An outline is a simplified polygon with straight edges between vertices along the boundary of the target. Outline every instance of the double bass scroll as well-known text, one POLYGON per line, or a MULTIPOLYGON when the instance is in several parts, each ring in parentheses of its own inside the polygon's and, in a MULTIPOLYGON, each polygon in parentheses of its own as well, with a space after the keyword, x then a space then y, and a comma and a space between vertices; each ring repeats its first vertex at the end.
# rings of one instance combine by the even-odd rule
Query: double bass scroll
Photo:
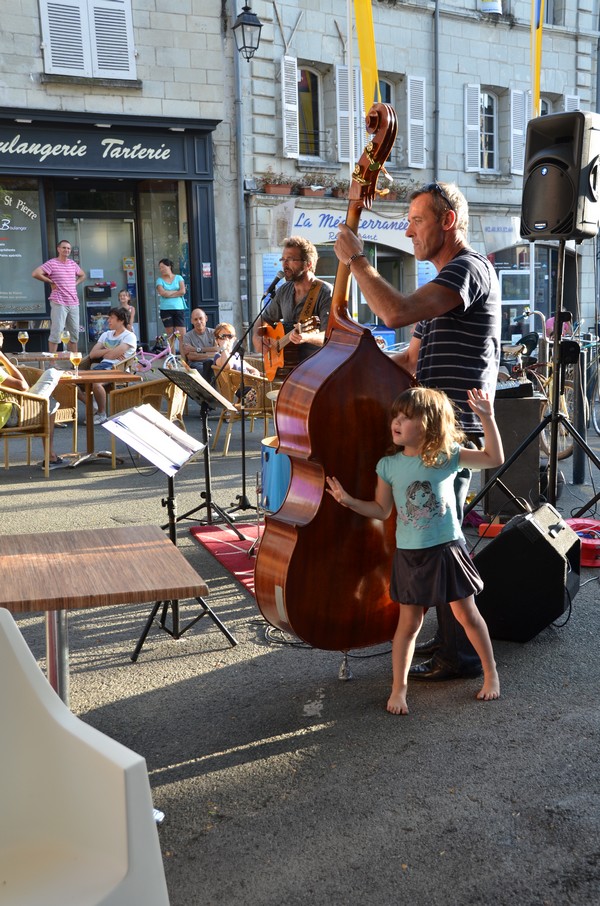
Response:
MULTIPOLYGON (((291 481, 281 509, 265 518, 265 528, 256 559, 255 582, 257 603, 266 620, 317 648, 345 651, 386 641, 392 637, 398 621, 398 605, 389 598, 389 582, 395 543, 395 513, 385 522, 366 519, 339 505, 325 491, 325 476, 335 474, 354 497, 373 498, 376 481, 375 466, 390 443, 390 406, 397 395, 411 384, 411 376, 379 349, 370 331, 353 320, 348 313, 349 270, 344 262, 338 265, 325 345, 291 372, 280 389, 277 405, 277 430, 280 450, 291 458, 291 481)), ((367 132, 372 136, 354 170, 346 222, 356 233, 362 210, 371 206, 376 191, 377 179, 392 148, 397 128, 395 111, 388 105, 374 104, 367 117, 367 132)))

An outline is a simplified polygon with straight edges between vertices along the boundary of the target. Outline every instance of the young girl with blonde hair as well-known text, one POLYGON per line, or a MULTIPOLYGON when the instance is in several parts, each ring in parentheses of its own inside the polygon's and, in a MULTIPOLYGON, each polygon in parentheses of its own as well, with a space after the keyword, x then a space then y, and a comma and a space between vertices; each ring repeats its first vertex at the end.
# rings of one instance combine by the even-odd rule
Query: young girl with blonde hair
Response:
POLYGON ((393 683, 386 710, 394 714, 407 714, 407 680, 417 635, 422 625, 425 607, 449 605, 483 663, 484 681, 476 698, 487 701, 499 698, 499 682, 488 629, 475 604, 474 595, 482 591, 483 583, 467 551, 456 506, 454 478, 462 468, 487 469, 499 466, 503 461, 502 445, 488 395, 479 389, 468 391, 468 405, 481 421, 484 433, 484 449, 469 449, 460 445, 464 440, 450 401, 444 392, 422 387, 406 390, 394 401, 391 414, 392 447, 376 466, 377 482, 374 501, 354 499, 333 476, 327 478, 328 492, 340 504, 367 518, 385 520, 396 506, 396 546, 390 586, 391 598, 400 603, 399 621, 392 643, 393 683))

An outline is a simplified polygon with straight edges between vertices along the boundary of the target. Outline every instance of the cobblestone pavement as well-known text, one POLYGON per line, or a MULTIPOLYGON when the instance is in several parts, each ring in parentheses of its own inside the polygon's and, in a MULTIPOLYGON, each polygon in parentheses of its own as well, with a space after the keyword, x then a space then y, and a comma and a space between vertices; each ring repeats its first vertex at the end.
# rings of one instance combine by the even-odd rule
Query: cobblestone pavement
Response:
MULTIPOLYGON (((584 569, 571 612, 527 643, 495 642, 502 685, 501 701, 485 704, 476 701, 477 680, 415 684, 410 689, 411 715, 394 718, 384 710, 390 679, 389 646, 350 653, 351 682, 339 681, 342 654, 315 650, 268 633, 253 599, 189 535, 190 521, 178 526, 178 547, 210 585, 210 604, 240 642, 232 649, 215 626, 204 619, 177 641, 153 628, 136 665, 129 659, 150 608, 144 605, 82 611, 70 614, 71 707, 86 721, 146 756, 155 805, 167 814, 159 833, 172 906, 231 904, 311 906, 464 906, 518 903, 522 906, 583 906, 596 901, 600 887, 599 748, 598 570, 584 569)), ((114 472, 106 462, 54 470, 47 481, 39 468, 16 465, 0 472, 4 533, 165 522, 166 477, 143 461, 128 459, 114 472)), ((212 455, 212 490, 219 507, 230 508, 242 492, 239 425, 228 457, 212 455)), ((600 486, 598 469, 585 463, 585 484, 573 486, 571 460, 560 464, 566 483, 558 505, 566 517, 590 500, 600 486)), ((204 470, 201 462, 184 467, 175 480, 179 513, 203 504, 204 470)), ((260 427, 247 435, 246 496, 255 502, 255 477, 261 466, 260 427)), ((34 653, 44 666, 44 618, 38 613, 18 621, 34 653)), ((331 552, 315 551, 315 567, 344 568, 331 552)), ((199 437, 198 410, 191 406, 187 430, 199 437)), ((67 451, 71 432, 56 430, 58 451, 67 451)), ((10 445, 13 460, 24 462, 18 443, 10 445)), ((107 446, 108 433, 98 426, 97 441, 107 446)), ((520 575, 513 574, 514 596, 519 597, 520 575)), ((422 638, 431 631, 433 615, 428 614, 422 638)), ((255 520, 254 510, 246 510, 239 518, 255 520)), ((192 604, 183 604, 184 614, 195 612, 192 604)))

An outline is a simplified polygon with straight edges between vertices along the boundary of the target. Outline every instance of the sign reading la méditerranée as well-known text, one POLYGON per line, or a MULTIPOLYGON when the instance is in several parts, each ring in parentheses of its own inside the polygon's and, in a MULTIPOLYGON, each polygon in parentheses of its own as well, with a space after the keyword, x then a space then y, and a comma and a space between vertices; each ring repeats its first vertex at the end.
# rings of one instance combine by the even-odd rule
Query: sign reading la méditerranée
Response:
MULTIPOLYGON (((405 214, 392 215, 379 213, 374 210, 362 210, 358 231, 363 240, 384 245, 413 254, 412 241, 405 236, 408 223, 405 214)), ((315 244, 333 243, 336 239, 338 234, 338 226, 346 220, 346 211, 338 211, 331 209, 305 209, 297 208, 294 213, 293 232, 307 236, 315 244)))

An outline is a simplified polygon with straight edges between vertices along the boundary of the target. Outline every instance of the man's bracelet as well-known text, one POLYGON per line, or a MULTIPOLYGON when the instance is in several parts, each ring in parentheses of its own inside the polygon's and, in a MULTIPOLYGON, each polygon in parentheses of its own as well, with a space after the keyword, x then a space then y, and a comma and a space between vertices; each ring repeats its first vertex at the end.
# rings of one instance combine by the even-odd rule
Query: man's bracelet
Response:
POLYGON ((356 253, 354 254, 348 259, 347 264, 348 269, 350 269, 353 262, 357 259, 362 257, 366 257, 365 252, 360 252, 362 253, 356 253))

